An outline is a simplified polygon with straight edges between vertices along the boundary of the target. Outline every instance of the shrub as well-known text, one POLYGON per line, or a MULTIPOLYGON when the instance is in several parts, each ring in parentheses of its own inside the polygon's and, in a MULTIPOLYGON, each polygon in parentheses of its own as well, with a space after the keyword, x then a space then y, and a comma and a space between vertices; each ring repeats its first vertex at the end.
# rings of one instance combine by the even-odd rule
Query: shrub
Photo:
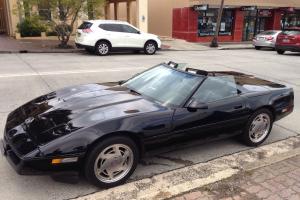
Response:
POLYGON ((18 30, 20 33, 22 37, 28 37, 37 36, 41 36, 41 32, 46 32, 47 28, 37 17, 29 17, 31 18, 26 18, 21 22, 17 25, 18 30))

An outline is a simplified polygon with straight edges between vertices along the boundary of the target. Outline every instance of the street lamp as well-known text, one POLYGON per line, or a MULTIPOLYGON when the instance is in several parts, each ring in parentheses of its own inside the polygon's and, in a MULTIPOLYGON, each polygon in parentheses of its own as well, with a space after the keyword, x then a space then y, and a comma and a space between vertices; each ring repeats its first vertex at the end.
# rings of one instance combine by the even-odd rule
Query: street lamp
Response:
POLYGON ((218 38, 220 26, 222 17, 223 10, 224 4, 224 0, 221 0, 221 4, 219 9, 218 12, 217 22, 214 36, 211 42, 210 47, 218 47, 218 38))

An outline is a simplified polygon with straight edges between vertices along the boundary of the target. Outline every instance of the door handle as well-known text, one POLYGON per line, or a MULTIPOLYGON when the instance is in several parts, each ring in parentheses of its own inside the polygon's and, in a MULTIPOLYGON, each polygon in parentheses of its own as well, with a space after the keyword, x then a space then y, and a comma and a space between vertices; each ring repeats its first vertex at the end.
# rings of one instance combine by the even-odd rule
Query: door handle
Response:
POLYGON ((243 105, 238 105, 233 107, 235 108, 233 109, 238 110, 243 108, 243 105))
POLYGON ((165 124, 161 124, 157 125, 150 126, 143 128, 143 130, 148 130, 148 131, 152 130, 156 130, 163 129, 166 127, 165 124))

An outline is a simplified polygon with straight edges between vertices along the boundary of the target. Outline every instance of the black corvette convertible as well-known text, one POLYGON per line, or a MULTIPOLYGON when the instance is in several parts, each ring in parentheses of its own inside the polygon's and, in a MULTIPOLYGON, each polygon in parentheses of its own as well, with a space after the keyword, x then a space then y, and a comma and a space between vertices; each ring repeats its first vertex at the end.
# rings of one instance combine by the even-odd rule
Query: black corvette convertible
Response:
POLYGON ((190 135, 200 135, 206 133, 238 132, 240 138, 247 145, 256 146, 264 142, 270 133, 274 122, 286 116, 292 112, 294 107, 294 96, 293 89, 286 86, 237 72, 213 71, 205 71, 180 66, 176 63, 160 64, 134 76, 129 80, 116 83, 93 84, 70 87, 46 94, 31 101, 11 112, 8 116, 5 128, 4 137, 0 144, 1 150, 15 170, 20 174, 30 174, 42 171, 48 172, 72 169, 77 169, 83 171, 87 179, 92 183, 101 187, 110 187, 123 183, 134 171, 140 158, 143 154, 146 146, 169 140, 175 137, 184 138, 190 135))

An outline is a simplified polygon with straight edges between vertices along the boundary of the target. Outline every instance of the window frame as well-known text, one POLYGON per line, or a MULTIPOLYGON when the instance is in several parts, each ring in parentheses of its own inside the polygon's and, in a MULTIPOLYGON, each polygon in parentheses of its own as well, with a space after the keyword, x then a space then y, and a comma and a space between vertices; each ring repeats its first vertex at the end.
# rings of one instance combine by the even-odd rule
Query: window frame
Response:
MULTIPOLYGON (((202 27, 204 26, 204 21, 203 23, 204 17, 208 22, 208 18, 215 18, 215 22, 212 22, 212 24, 216 24, 217 19, 218 9, 216 8, 211 8, 206 11, 203 11, 198 13, 197 24, 197 36, 200 37, 209 37, 214 35, 215 34, 215 30, 213 30, 209 32, 201 32, 201 30, 206 30, 202 27), (214 15, 212 16, 208 15, 208 13, 214 13, 214 15), (203 24, 201 26, 200 20, 201 19, 203 24)), ((226 30, 226 16, 228 12, 230 12, 231 22, 231 24, 230 31, 222 31, 224 32, 219 31, 221 30, 221 25, 218 33, 219 36, 231 36, 233 35, 234 21, 235 14, 233 9, 224 9, 223 14, 222 12, 221 24, 225 21, 225 30, 226 30)), ((208 24, 207 21, 206 24, 208 24)))
POLYGON ((121 25, 123 24, 108 23, 101 23, 101 25, 100 23, 98 27, 102 30, 106 31, 111 32, 123 33, 122 29, 123 31, 123 29, 121 25), (105 29, 100 26, 104 25, 105 27, 105 25, 112 26, 120 26, 119 29, 120 27, 120 31, 108 30, 105 29))
MULTIPOLYGON (((206 102, 202 102, 205 104, 210 104, 217 103, 221 101, 227 100, 231 98, 235 98, 241 95, 242 94, 240 90, 238 88, 238 84, 234 83, 236 84, 236 94, 232 96, 230 96, 220 99, 212 101, 206 102)), ((197 92, 197 91, 201 89, 201 87, 205 82, 208 78, 215 77, 223 77, 221 76, 207 76, 196 89, 190 97, 186 102, 184 107, 185 107, 189 106, 187 104, 192 100, 199 100, 196 98, 194 98, 194 96, 197 92)), ((222 76, 225 77, 230 77, 228 76, 222 76)))

